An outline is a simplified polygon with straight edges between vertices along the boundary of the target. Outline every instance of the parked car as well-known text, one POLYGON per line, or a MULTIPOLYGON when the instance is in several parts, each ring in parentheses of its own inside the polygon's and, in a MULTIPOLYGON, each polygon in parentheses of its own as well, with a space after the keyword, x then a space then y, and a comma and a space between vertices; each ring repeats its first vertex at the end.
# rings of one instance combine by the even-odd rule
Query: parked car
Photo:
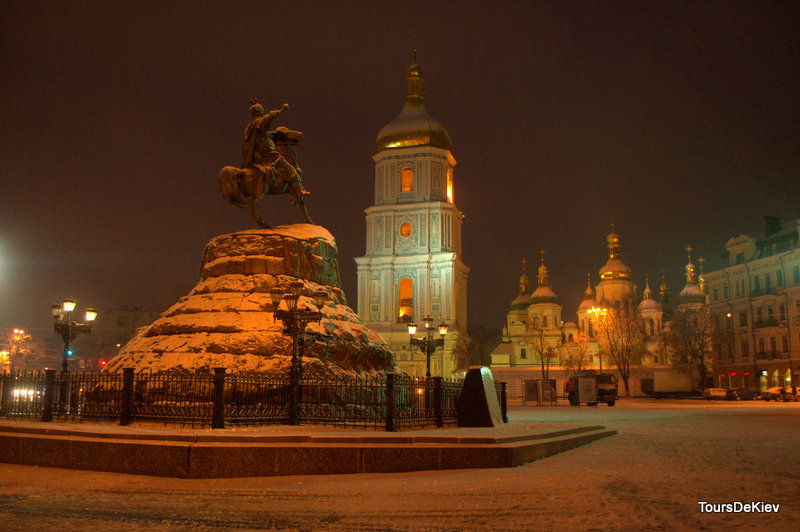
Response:
POLYGON ((719 400, 726 399, 727 393, 726 389, 718 388, 706 388, 703 393, 703 397, 707 400, 719 400))
POLYGON ((766 401, 774 400, 777 401, 798 401, 797 397, 793 396, 792 392, 782 387, 772 387, 762 392, 761 397, 766 401))
POLYGON ((756 396, 756 392, 752 390, 744 389, 731 389, 727 390, 726 397, 727 400, 753 400, 756 396))

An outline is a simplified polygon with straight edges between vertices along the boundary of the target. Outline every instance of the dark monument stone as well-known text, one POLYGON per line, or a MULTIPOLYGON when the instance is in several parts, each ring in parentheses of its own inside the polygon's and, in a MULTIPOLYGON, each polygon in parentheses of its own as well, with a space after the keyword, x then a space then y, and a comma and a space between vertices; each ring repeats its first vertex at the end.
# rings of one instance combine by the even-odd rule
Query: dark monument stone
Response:
POLYGON ((503 423, 501 411, 493 378, 489 367, 473 366, 468 369, 462 389, 457 399, 457 422, 459 427, 488 427, 501 426, 503 423))

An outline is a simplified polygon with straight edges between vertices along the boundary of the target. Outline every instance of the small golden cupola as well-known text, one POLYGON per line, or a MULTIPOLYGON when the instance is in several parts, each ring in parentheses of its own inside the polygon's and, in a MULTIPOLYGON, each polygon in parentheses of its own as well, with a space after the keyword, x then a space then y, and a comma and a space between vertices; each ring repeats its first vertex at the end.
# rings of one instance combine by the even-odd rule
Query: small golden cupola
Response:
POLYGON ((538 277, 537 275, 538 286, 531 296, 531 304, 544 303, 557 303, 557 297, 553 290, 549 287, 549 272, 544 263, 544 255, 545 251, 541 248, 540 252, 541 256, 541 264, 538 270, 538 277))
POLYGON ((621 247, 619 235, 614 232, 614 225, 612 220, 611 227, 611 231, 607 237, 608 259, 606 264, 600 269, 599 273, 602 280, 620 279, 629 280, 632 272, 629 267, 620 260, 620 249, 621 247))
POLYGON ((595 306, 595 300, 596 294, 591 285, 591 274, 587 273, 587 287, 585 291, 583 300, 579 306, 578 312, 585 312, 589 310, 595 306))
POLYGON ((523 257, 521 261, 522 265, 522 274, 519 280, 519 293, 515 299, 511 302, 511 310, 525 310, 529 306, 531 298, 529 284, 529 279, 526 272, 527 259, 523 257))
POLYGON ((689 261, 685 268, 685 272, 686 284, 679 294, 679 304, 703 304, 707 301, 704 291, 697 282, 696 266, 692 263, 691 252, 693 248, 687 245, 686 251, 688 252, 689 261))
POLYGON ((659 301, 662 305, 666 304, 669 300, 670 291, 665 279, 665 271, 666 270, 662 269, 662 281, 659 288, 659 301))

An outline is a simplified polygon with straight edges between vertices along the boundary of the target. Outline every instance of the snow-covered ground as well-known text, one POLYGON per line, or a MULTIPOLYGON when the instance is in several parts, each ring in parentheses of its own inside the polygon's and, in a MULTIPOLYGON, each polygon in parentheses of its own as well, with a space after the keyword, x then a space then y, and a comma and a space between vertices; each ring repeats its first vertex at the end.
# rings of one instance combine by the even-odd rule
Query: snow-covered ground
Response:
POLYGON ((0 527, 4 530, 57 529, 76 530, 208 530, 214 529, 367 530, 735 530, 794 531, 800 529, 800 404, 749 402, 736 403, 683 400, 622 399, 615 407, 544 407, 509 405, 512 422, 603 424, 619 431, 618 435, 518 468, 401 473, 196 480, 171 479, 0 464, 0 527), (781 505, 777 513, 703 513, 699 501, 717 504, 762 502, 781 505))

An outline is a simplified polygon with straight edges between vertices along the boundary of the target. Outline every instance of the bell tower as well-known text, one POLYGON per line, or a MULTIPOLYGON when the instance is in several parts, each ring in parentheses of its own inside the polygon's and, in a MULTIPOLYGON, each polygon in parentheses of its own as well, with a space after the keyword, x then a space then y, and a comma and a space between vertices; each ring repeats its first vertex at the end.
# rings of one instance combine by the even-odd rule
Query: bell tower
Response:
POLYGON ((443 351, 439 349, 431 356, 431 372, 433 376, 449 377, 458 365, 459 358, 467 361, 467 280, 469 269, 463 262, 461 248, 461 228, 463 216, 454 203, 453 175, 456 162, 452 154, 452 143, 444 127, 428 114, 423 104, 423 76, 415 54, 414 61, 407 69, 405 103, 399 116, 380 130, 377 137, 377 153, 372 157, 375 164, 375 189, 373 205, 366 209, 366 255, 356 258, 358 281, 357 307, 360 318, 371 328, 380 334, 393 350, 400 369, 412 375, 425 376, 426 356, 416 348, 409 348, 408 322, 413 321, 420 326, 427 315, 437 324, 443 321, 449 328, 443 351))

